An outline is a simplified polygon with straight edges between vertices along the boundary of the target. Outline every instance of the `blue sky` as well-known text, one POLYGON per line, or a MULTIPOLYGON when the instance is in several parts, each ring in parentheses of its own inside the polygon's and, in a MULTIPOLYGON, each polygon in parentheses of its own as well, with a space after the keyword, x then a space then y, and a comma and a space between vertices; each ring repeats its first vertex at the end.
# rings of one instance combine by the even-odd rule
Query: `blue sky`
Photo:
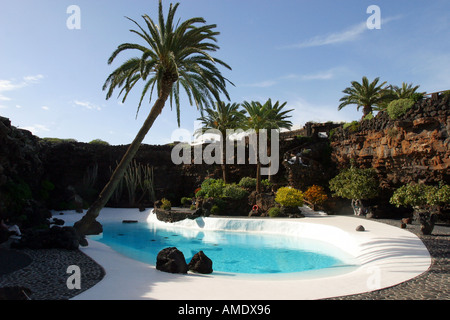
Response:
MULTIPOLYGON (((402 81, 419 85, 421 91, 432 92, 450 89, 450 0, 421 1, 415 0, 382 1, 348 0, 321 0, 315 1, 281 0, 182 0, 176 16, 183 19, 199 16, 216 25, 221 34, 218 38, 218 45, 222 48, 214 54, 229 64, 233 70, 222 69, 223 74, 236 85, 228 87, 232 102, 279 100, 293 110, 291 119, 297 128, 309 121, 350 121, 360 119, 361 114, 353 105, 337 111, 342 92, 354 80, 360 81, 363 75, 371 80, 378 76, 389 84, 401 85, 402 81), (381 29, 368 29, 366 23, 371 14, 366 13, 369 5, 377 5, 381 11, 381 29)), ((127 56, 119 56, 113 65, 108 65, 107 60, 118 45, 125 42, 140 42, 138 38, 128 31, 135 26, 124 15, 141 22, 142 13, 156 18, 158 0, 69 0, 17 0, 0 2, 0 115, 11 119, 13 125, 30 130, 39 137, 73 138, 84 143, 98 138, 114 144, 127 144, 131 142, 145 119, 151 105, 144 105, 136 119, 136 110, 140 94, 139 89, 128 97, 124 104, 114 97, 107 101, 102 86, 106 78, 127 56), (68 29, 66 23, 71 14, 66 11, 71 4, 80 7, 80 29, 68 29)), ((177 129, 176 114, 168 104, 143 142, 149 144, 164 144, 172 141, 172 133, 177 129)), ((199 112, 182 98, 181 127, 192 132, 199 112)), ((166 10, 171 1, 163 1, 166 10)))

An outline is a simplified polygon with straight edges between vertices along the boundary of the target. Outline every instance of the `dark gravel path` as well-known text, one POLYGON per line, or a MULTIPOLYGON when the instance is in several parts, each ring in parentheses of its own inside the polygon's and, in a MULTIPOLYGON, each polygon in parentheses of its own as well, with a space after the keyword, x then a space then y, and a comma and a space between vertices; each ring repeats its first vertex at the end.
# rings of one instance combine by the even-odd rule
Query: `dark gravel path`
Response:
MULTIPOLYGON (((432 258, 432 263, 428 271, 415 278, 392 287, 361 294, 333 298, 333 300, 450 300, 450 226, 441 224, 436 225, 431 235, 426 236, 421 234, 419 225, 415 223, 407 225, 407 230, 414 233, 420 238, 427 248, 432 258)), ((400 226, 400 220, 382 219, 375 220, 396 226, 400 226)))

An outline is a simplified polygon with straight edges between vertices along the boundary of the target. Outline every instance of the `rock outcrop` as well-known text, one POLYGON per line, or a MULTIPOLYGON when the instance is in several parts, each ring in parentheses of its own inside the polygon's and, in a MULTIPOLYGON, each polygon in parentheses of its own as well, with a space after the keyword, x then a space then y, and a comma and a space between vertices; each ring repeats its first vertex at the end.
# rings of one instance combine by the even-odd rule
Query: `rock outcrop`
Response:
POLYGON ((46 173, 44 169, 41 154, 41 147, 38 138, 32 135, 30 131, 19 129, 12 126, 10 120, 0 116, 0 218, 5 219, 9 219, 11 223, 19 223, 24 227, 41 224, 44 223, 50 214, 45 205, 45 200, 52 185, 46 181, 46 173))
POLYGON ((200 251, 194 255, 188 265, 189 270, 198 273, 205 274, 209 274, 213 272, 213 263, 211 259, 205 255, 203 251, 200 251))
POLYGON ((173 273, 180 273, 184 274, 188 272, 188 266, 185 260, 183 253, 175 247, 170 247, 162 250, 158 253, 157 258, 156 265, 156 269, 164 272, 173 273))
POLYGON ((389 190, 410 182, 422 182, 436 185, 440 181, 450 183, 450 100, 448 96, 436 99, 426 99, 416 104, 401 118, 394 120, 389 119, 387 113, 381 112, 373 120, 363 121, 355 132, 350 132, 341 128, 334 133, 332 143, 332 158, 339 168, 348 167, 352 158, 358 167, 374 167, 378 172, 382 188, 389 190))

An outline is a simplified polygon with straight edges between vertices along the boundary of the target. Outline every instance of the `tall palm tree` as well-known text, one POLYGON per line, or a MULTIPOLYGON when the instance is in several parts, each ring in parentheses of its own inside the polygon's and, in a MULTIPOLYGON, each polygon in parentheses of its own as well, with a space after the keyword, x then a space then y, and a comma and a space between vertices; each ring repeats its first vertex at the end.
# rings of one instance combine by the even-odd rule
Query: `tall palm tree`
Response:
POLYGON ((240 123, 242 116, 245 112, 244 110, 238 110, 240 105, 236 103, 231 104, 231 103, 226 104, 222 101, 216 103, 215 108, 207 107, 205 108, 206 114, 197 119, 202 122, 202 127, 195 132, 195 135, 199 136, 208 130, 213 129, 220 131, 221 135, 222 151, 222 174, 224 182, 228 184, 228 172, 226 164, 226 155, 225 151, 227 138, 227 129, 235 129, 239 128, 240 123))
POLYGON ((344 107, 351 104, 357 104, 357 110, 359 111, 360 107, 363 107, 363 118, 367 115, 373 111, 373 107, 375 107, 381 104, 388 99, 387 92, 386 88, 383 86, 387 83, 385 81, 378 86, 379 78, 375 78, 370 84, 368 79, 364 76, 362 79, 362 83, 355 81, 351 82, 352 86, 347 88, 343 91, 346 95, 340 99, 341 104, 339 105, 338 110, 340 110, 344 107))
POLYGON ((132 19, 127 18, 137 26, 138 30, 129 30, 139 37, 146 44, 123 43, 114 51, 108 61, 110 65, 120 53, 130 50, 137 50, 139 56, 129 59, 109 75, 103 87, 107 92, 106 98, 109 99, 115 89, 120 89, 119 96, 123 94, 123 102, 137 83, 142 80, 144 84, 138 108, 138 113, 146 93, 150 93, 149 104, 155 88, 157 93, 157 98, 146 120, 97 199, 91 206, 81 220, 74 225, 80 235, 84 235, 101 210, 105 206, 152 125, 165 106, 166 101, 170 98, 170 103, 175 100, 178 123, 179 125, 180 87, 184 89, 191 104, 195 103, 198 108, 202 109, 204 105, 219 100, 219 94, 223 93, 229 99, 226 87, 227 79, 223 77, 216 65, 231 69, 227 64, 220 60, 212 57, 209 53, 220 49, 215 43, 220 32, 214 31, 216 25, 206 25, 204 18, 192 18, 174 25, 174 16, 179 4, 171 4, 166 19, 163 14, 162 2, 159 0, 158 25, 147 15, 142 16, 145 23, 146 30, 132 19))
MULTIPOLYGON (((292 121, 288 120, 291 116, 287 114, 294 110, 283 110, 287 103, 285 102, 281 104, 277 101, 274 105, 270 99, 263 104, 254 101, 250 102, 244 101, 242 105, 247 114, 247 118, 242 123, 242 128, 247 129, 254 130, 256 134, 257 140, 259 144, 260 131, 264 129, 270 130, 271 129, 276 129, 278 130, 282 128, 290 129, 292 125, 292 121)), ((261 191, 261 164, 259 156, 257 151, 256 155, 257 171, 256 175, 257 183, 256 190, 259 194, 261 191)))

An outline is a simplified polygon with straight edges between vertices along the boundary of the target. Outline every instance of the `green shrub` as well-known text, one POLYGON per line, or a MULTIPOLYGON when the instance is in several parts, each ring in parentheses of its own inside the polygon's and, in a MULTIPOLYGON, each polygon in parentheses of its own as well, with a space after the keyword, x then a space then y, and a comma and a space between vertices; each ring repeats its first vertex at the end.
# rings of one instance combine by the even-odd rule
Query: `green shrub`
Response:
POLYGON ((387 110, 389 117, 393 120, 397 119, 405 114, 414 104, 414 100, 410 99, 398 99, 389 103, 387 110))
POLYGON ((399 188, 395 191, 390 199, 390 203, 398 207, 401 206, 410 206, 417 209, 423 208, 427 206, 434 205, 438 205, 445 204, 450 202, 450 186, 446 185, 443 185, 439 187, 436 187, 423 184, 418 184, 410 183, 399 188))
POLYGON ((192 203, 192 198, 186 197, 182 197, 180 201, 181 205, 187 207, 189 207, 192 203))
POLYGON ((448 185, 441 185, 436 192, 431 192, 433 193, 428 194, 428 202, 432 205, 438 205, 449 204, 450 202, 450 186, 448 185))
POLYGON ((195 196, 199 198, 203 198, 207 197, 207 194, 205 190, 202 189, 198 190, 195 194, 195 196))
POLYGON ((264 179, 260 181, 262 182, 261 183, 263 187, 268 189, 269 188, 273 185, 269 180, 270 179, 264 179))
POLYGON ((367 169, 360 169, 353 166, 340 172, 337 176, 330 180, 330 190, 334 192, 334 195, 344 198, 355 200, 358 199, 370 199, 376 197, 379 191, 379 186, 377 174, 375 170, 371 168, 367 169))
POLYGON ((226 185, 223 191, 223 196, 226 197, 230 198, 234 200, 239 200, 243 198, 248 195, 248 192, 246 190, 239 186, 235 184, 230 184, 226 185))
POLYGON ((214 201, 214 205, 217 205, 219 208, 221 212, 222 212, 226 211, 227 207, 227 201, 221 198, 215 198, 214 201))
POLYGON ((276 202, 285 207, 291 207, 302 206, 303 204, 303 194, 301 191, 291 187, 283 187, 279 189, 278 190, 275 199, 276 202))
POLYGON ((45 142, 57 144, 62 143, 75 143, 79 142, 75 139, 70 138, 68 139, 54 138, 48 137, 44 137, 46 138, 42 138, 42 141, 46 141, 45 142))
POLYGON ((239 182, 238 184, 240 187, 249 188, 256 188, 256 184, 257 184, 256 178, 247 177, 243 177, 239 182))
POLYGON ((164 198, 162 199, 161 200, 162 203, 161 208, 164 210, 170 210, 171 208, 171 202, 165 198, 164 198))
POLYGON ((219 207, 220 206, 214 205, 213 205, 210 211, 212 215, 219 215, 221 211, 219 207))
POLYGON ((271 217, 277 217, 281 215, 281 209, 278 207, 273 207, 268 210, 268 215, 271 217))
POLYGON ((343 128, 344 130, 348 130, 350 132, 355 132, 359 129, 359 125, 360 125, 358 121, 351 121, 353 122, 343 124, 343 128))
POLYGON ((100 145, 104 145, 108 146, 111 145, 107 142, 103 140, 99 139, 95 139, 91 141, 90 140, 89 144, 100 145))
POLYGON ((339 128, 334 128, 330 130, 329 133, 329 137, 328 135, 329 140, 333 140, 332 139, 334 135, 338 129, 339 128))
POLYGON ((201 189, 197 194, 198 197, 218 197, 222 196, 223 190, 225 186, 224 181, 221 179, 205 179, 201 185, 201 189))
POLYGON ((371 112, 369 113, 365 116, 364 116, 363 120, 372 120, 374 117, 373 113, 371 112))

